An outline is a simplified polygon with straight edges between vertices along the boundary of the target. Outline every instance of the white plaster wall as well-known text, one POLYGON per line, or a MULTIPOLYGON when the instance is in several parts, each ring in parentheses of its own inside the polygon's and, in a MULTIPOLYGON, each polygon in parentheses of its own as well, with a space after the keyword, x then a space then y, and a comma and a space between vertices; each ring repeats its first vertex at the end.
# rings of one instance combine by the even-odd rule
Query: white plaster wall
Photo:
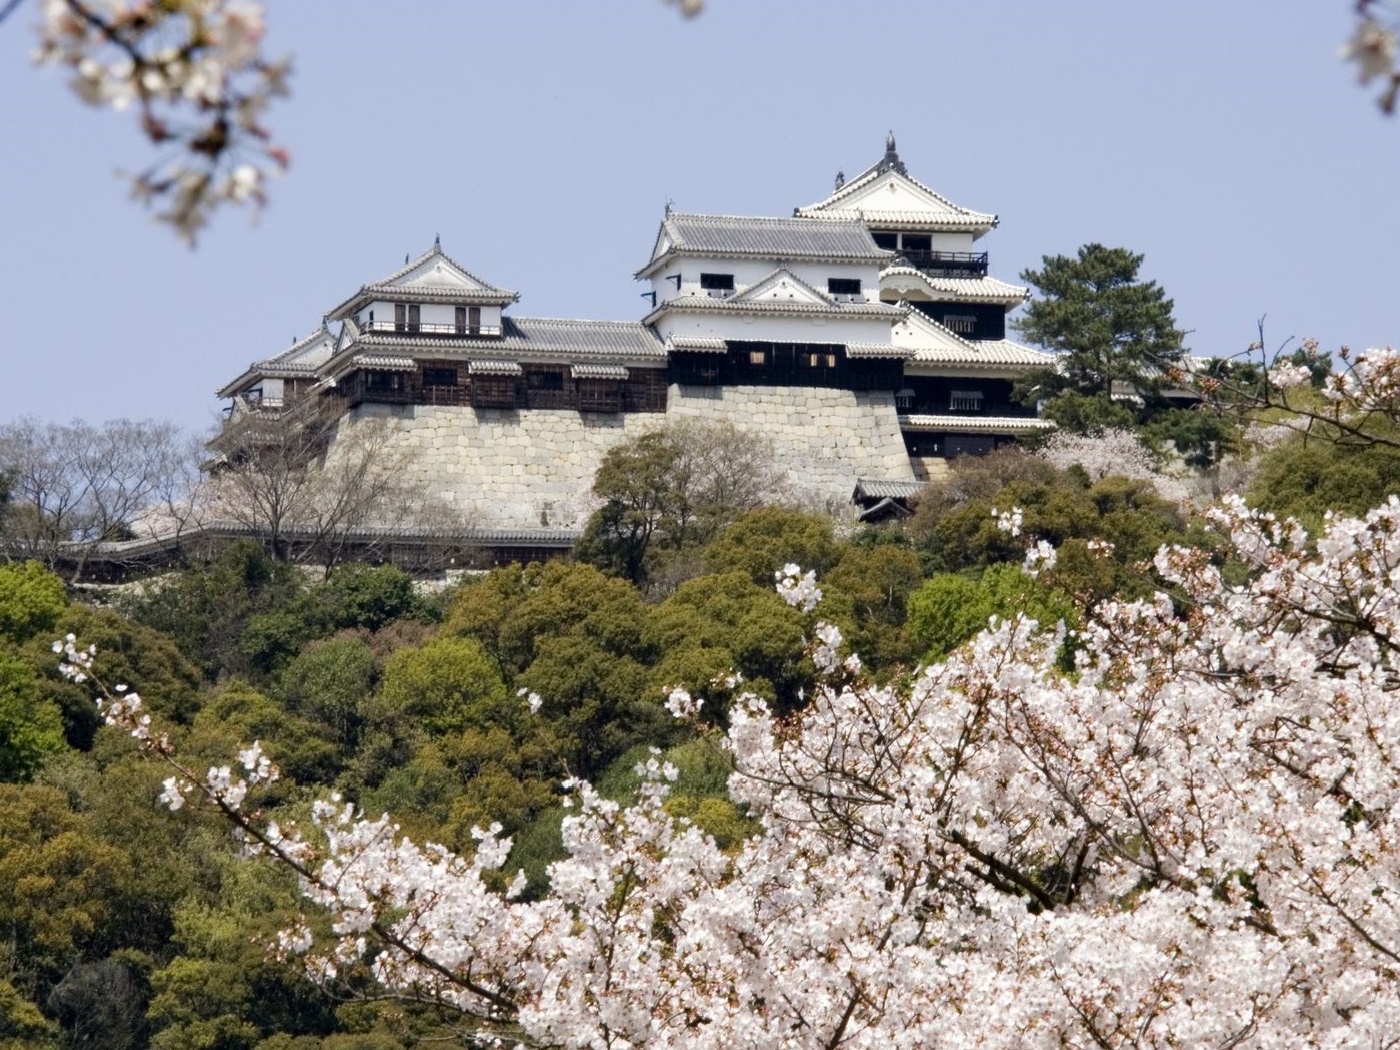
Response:
POLYGON ((938 251, 963 252, 971 252, 977 250, 974 244, 974 236, 970 233, 935 232, 931 235, 932 243, 932 249, 938 251))
MULTIPOLYGON (((420 304, 420 323, 427 324, 452 326, 455 322, 455 304, 447 303, 426 304, 420 304)), ((356 315, 361 324, 368 320, 369 312, 373 312, 376 323, 395 322, 395 300, 376 300, 367 308, 356 315)), ((496 327, 501 324, 502 309, 498 306, 481 306, 481 326, 496 327)))
POLYGON ((736 292, 764 278, 781 265, 819 291, 826 292, 828 278, 858 279, 862 281, 862 292, 870 299, 876 298, 878 291, 878 264, 866 264, 788 261, 775 258, 759 260, 739 259, 701 259, 686 256, 667 267, 665 274, 658 274, 650 279, 660 303, 679 294, 704 295, 700 285, 700 273, 733 274, 736 292), (672 275, 680 273, 682 279, 679 293, 672 275))
POLYGON ((766 317, 716 313, 672 313, 661 319, 656 326, 663 339, 669 336, 707 337, 749 341, 804 342, 843 344, 853 342, 891 343, 892 319, 809 318, 798 315, 782 315, 766 317))
POLYGON ((915 480, 900 430, 892 393, 815 388, 741 386, 718 388, 672 386, 668 393, 668 418, 727 420, 742 429, 759 431, 773 442, 776 463, 788 473, 800 500, 837 509, 847 506, 857 479, 915 480))

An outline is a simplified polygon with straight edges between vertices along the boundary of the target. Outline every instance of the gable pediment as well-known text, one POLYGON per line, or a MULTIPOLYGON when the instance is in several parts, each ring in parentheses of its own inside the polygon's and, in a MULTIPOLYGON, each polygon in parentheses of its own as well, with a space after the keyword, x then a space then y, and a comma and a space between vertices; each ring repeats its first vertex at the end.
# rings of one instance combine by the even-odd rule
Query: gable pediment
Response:
POLYGON ((867 185, 856 189, 841 205, 846 209, 879 212, 892 211, 926 216, 929 222, 961 221, 968 215, 967 210, 959 207, 897 172, 889 171, 867 185))
POLYGON ((497 290, 466 271, 444 255, 433 254, 405 272, 401 272, 385 283, 387 287, 409 290, 418 289, 435 291, 492 292, 497 290))
POLYGON ((804 304, 827 306, 833 305, 833 300, 798 277, 786 268, 780 267, 753 284, 743 289, 726 301, 733 303, 763 303, 804 304))

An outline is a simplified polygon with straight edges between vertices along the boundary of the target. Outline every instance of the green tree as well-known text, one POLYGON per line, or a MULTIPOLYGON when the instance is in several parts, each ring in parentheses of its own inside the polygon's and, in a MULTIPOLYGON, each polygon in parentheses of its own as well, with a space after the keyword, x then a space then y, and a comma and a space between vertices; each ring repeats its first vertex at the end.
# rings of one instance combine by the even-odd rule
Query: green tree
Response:
POLYGON ((638 584, 645 583, 648 550, 664 528, 671 507, 672 495, 671 477, 681 449, 662 431, 656 431, 615 447, 605 455, 596 474, 592 491, 604 503, 590 518, 576 550, 577 558, 638 584))
POLYGON ((283 690, 287 699, 298 712, 328 728, 342 749, 351 748, 359 725, 359 709, 373 689, 376 676, 375 660, 371 648, 363 639, 344 635, 313 644, 291 662, 282 679, 283 690))
POLYGON ((48 757, 64 748, 63 723, 59 707, 45 697, 38 676, 28 664, 0 649, 0 781, 28 780, 48 757))
POLYGON ((805 570, 814 570, 820 577, 839 560, 840 550, 834 537, 831 519, 823 515, 809 514, 777 507, 764 507, 745 514, 717 536, 704 552, 705 565, 713 574, 737 570, 744 572, 760 587, 771 589, 774 585, 775 573, 788 563, 795 563, 805 570))
POLYGON ((1041 270, 1027 269, 1020 275, 1039 292, 1016 323, 1017 330, 1033 342, 1064 355, 1057 370, 1036 374, 1022 389, 1038 387, 1031 400, 1041 400, 1064 391, 1108 398, 1114 382, 1126 383, 1150 403, 1168 372, 1180 364, 1183 356, 1183 333, 1175 327, 1172 302, 1156 282, 1138 280, 1143 255, 1091 242, 1079 249, 1076 257, 1044 256, 1041 270))
POLYGON ((1264 454, 1245 495, 1250 504, 1283 517, 1297 517, 1314 532, 1320 528, 1328 511, 1359 515, 1400 490, 1400 448, 1382 443, 1366 447, 1354 447, 1339 443, 1320 426, 1314 436, 1295 438, 1264 454))
POLYGON ((0 635, 14 642, 22 642, 42 631, 51 630, 68 603, 64 586, 61 580, 33 560, 16 564, 0 565, 0 635))
POLYGON ((739 428, 729 421, 712 422, 684 419, 615 447, 606 455, 595 477, 593 492, 604 503, 590 519, 575 556, 641 585, 659 577, 681 578, 693 574, 692 561, 683 555, 710 542, 722 529, 746 511, 780 500, 787 486, 784 476, 775 468, 771 445, 762 435, 739 428))

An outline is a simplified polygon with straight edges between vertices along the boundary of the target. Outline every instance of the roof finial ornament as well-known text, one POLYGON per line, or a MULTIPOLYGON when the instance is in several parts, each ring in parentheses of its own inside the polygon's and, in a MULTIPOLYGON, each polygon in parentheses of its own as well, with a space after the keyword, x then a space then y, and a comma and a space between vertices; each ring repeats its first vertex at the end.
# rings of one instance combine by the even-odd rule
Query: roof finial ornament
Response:
POLYGON ((405 257, 404 264, 407 265, 410 260, 410 253, 406 252, 405 257))
POLYGON ((434 249, 440 250, 441 245, 440 242, 440 234, 435 234, 434 249))
POLYGON ((667 197, 665 204, 665 215, 669 216, 672 214, 674 203, 673 199, 667 197))
POLYGON ((897 153, 895 136, 892 130, 887 133, 885 154, 878 167, 880 172, 893 170, 902 175, 907 176, 907 170, 897 153))
POLYGON ((846 181, 844 171, 838 170, 835 177, 835 189, 839 190, 843 187, 846 181))

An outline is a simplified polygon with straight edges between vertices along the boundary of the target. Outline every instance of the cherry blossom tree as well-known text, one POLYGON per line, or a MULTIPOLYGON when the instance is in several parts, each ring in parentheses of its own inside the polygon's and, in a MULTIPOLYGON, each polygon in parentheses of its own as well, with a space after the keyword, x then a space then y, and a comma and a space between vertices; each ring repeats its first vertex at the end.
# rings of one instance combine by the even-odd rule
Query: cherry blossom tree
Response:
POLYGON ((1287 353, 1287 344, 1271 353, 1265 349, 1262 321, 1259 339, 1216 375, 1201 375, 1194 381, 1203 395, 1225 409, 1245 415, 1252 422, 1355 448, 1381 447, 1400 448, 1400 353, 1390 346, 1354 351, 1345 346, 1338 349, 1329 372, 1319 366, 1328 359, 1315 339, 1305 339, 1298 350, 1287 353))
MULTIPOLYGON (((161 209, 155 215, 191 244, 214 210, 225 204, 262 206, 267 176, 288 167, 289 153, 272 142, 264 116, 273 99, 286 95, 291 60, 263 55, 263 5, 253 0, 40 0, 38 63, 70 69, 72 89, 88 104, 135 112, 145 137, 161 151, 154 163, 133 177, 134 196, 161 209)), ((16 8, 19 0, 0 5, 0 20, 16 8)))
MULTIPOLYGON (((992 622, 974 641, 901 685, 870 684, 832 626, 811 622, 812 654, 825 679, 801 715, 783 720, 751 695, 733 702, 724 744, 737 767, 729 788, 761 829, 730 853, 663 808, 671 769, 648 761, 640 801, 624 807, 570 781, 575 814, 563 827, 568 857, 550 867, 550 895, 528 902, 503 868, 509 844, 487 828, 470 858, 405 840, 388 817, 368 819, 338 796, 316 804, 312 827, 281 826, 256 807, 275 770, 257 744, 204 775, 182 765, 129 691, 107 693, 105 715, 174 766, 163 798, 174 809, 197 797, 223 810, 249 847, 295 869, 317 911, 281 937, 280 951, 304 955, 309 973, 326 982, 366 964, 388 992, 434 1000, 460 1013, 474 1042, 567 1047, 1392 1047, 1400 1030, 1400 806, 1400 657, 1400 498, 1359 519, 1335 517, 1318 537, 1229 501, 1213 514, 1251 580, 1232 586, 1204 552, 1164 548, 1155 563, 1176 596, 1098 606, 1075 637, 1023 618, 992 622), (1066 640, 1077 655, 1072 673, 1060 669, 1066 640)), ((814 579, 792 566, 779 574, 779 593, 812 616, 821 594, 814 579)), ((72 674, 92 674, 93 653, 61 642, 72 674)), ((1027 572, 1053 567, 1054 552, 1031 538, 1027 572)), ((677 690, 667 704, 679 718, 704 716, 690 696, 677 690)), ((1019 530, 1015 509, 998 514, 1000 528, 1019 530)))

